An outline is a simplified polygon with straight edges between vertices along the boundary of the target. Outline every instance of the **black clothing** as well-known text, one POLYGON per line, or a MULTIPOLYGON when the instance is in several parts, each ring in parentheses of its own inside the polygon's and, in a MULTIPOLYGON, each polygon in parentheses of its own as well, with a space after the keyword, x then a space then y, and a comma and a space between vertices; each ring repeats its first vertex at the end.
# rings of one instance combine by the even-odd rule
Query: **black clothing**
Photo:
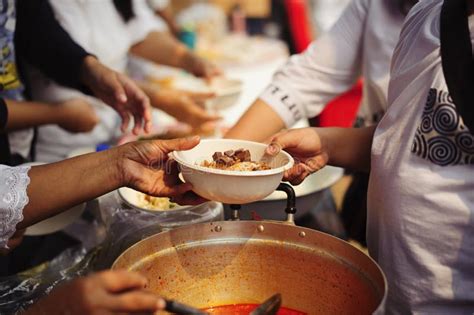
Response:
POLYGON ((17 59, 20 64, 20 73, 21 71, 21 63, 25 61, 36 67, 46 75, 62 85, 78 89, 83 88, 80 79, 80 70, 84 59, 88 54, 82 47, 77 44, 61 26, 55 17, 52 8, 47 0, 17 0, 17 14, 15 36, 15 46, 17 59))

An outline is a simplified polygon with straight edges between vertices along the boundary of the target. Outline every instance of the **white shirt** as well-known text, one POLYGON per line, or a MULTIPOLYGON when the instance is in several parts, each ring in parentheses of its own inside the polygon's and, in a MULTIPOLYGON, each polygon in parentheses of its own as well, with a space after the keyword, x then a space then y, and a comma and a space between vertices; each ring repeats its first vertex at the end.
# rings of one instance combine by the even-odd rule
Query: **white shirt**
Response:
POLYGON ((389 78, 390 63, 394 48, 398 40, 404 17, 392 0, 353 0, 329 32, 323 35, 313 43, 304 53, 292 56, 287 64, 276 73, 271 84, 262 94, 260 98, 272 107, 279 115, 288 127, 292 126, 298 119, 317 116, 332 99, 350 89, 361 75, 364 79, 363 96, 359 116, 363 124, 369 125, 378 121, 387 107, 387 94, 389 78))
MULTIPOLYGON (((49 0, 53 8, 56 18, 73 39, 87 51, 95 55, 102 63, 119 72, 125 72, 128 60, 128 52, 131 46, 143 40, 152 31, 161 31, 167 28, 155 15, 145 0, 133 0, 133 6, 135 17, 126 23, 122 19, 111 0, 49 0)), ((98 144, 112 141, 119 135, 120 117, 112 108, 95 98, 86 96, 79 92, 59 85, 47 78, 37 71, 33 71, 30 76, 32 84, 32 92, 34 99, 47 102, 58 102, 77 97, 87 99, 94 107, 101 122, 90 133, 72 134, 56 126, 46 126, 39 128, 36 149, 36 160, 46 162, 51 162, 63 159, 72 151, 78 148, 93 146, 98 144)))
MULTIPOLYGON (((439 23, 442 0, 423 0, 411 11, 404 26, 393 59, 388 99, 389 109, 376 129, 372 150, 372 162, 368 198, 368 245, 370 254, 376 259, 386 274, 389 284, 387 311, 391 314, 473 314, 474 310, 474 137, 464 125, 451 100, 443 74, 440 53, 440 36, 439 23)), ((474 42, 472 35, 474 29, 471 25, 471 38, 474 42)))
POLYGON ((163 10, 167 8, 169 6, 170 2, 169 0, 148 0, 148 4, 155 10, 163 10))

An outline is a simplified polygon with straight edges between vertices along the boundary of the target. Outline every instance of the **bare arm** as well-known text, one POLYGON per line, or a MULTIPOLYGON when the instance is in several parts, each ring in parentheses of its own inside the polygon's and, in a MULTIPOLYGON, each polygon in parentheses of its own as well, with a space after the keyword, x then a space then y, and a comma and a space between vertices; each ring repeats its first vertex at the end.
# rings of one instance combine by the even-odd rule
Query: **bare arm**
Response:
POLYGON ((79 99, 72 99, 61 104, 54 105, 37 102, 22 101, 4 100, 8 109, 8 119, 6 129, 10 131, 29 128, 51 124, 56 124, 66 130, 73 132, 86 132, 92 130, 98 121, 95 113, 91 106, 83 100, 79 99))
POLYGON ((52 164, 32 167, 29 172, 30 182, 27 192, 30 201, 23 211, 24 220, 17 225, 17 229, 25 228, 37 222, 47 218, 83 201, 92 199, 106 192, 111 191, 119 187, 121 183, 120 181, 117 162, 112 152, 105 151, 99 153, 86 155, 52 164))
POLYGON ((272 135, 276 133, 285 127, 285 124, 278 114, 267 104, 262 99, 257 99, 232 128, 225 134, 225 138, 234 139, 244 139, 254 141, 265 141, 272 135))
POLYGON ((131 47, 130 52, 145 59, 161 64, 182 68, 188 70, 191 64, 192 54, 187 48, 187 47, 174 38, 171 34, 164 32, 150 32, 144 40, 137 44, 131 47))
POLYGON ((127 186, 152 195, 176 197, 178 203, 198 203, 203 201, 188 192, 191 188, 189 184, 183 184, 179 181, 177 168, 173 161, 168 160, 168 153, 175 150, 184 150, 192 148, 199 142, 199 138, 188 138, 168 141, 143 141, 129 144, 101 152, 89 154, 47 165, 32 167, 29 172, 30 182, 27 191, 29 202, 23 211, 24 219, 17 225, 17 229, 23 229, 37 222, 52 216, 78 203, 89 200, 122 186, 127 186))
POLYGON ((371 150, 373 137, 376 127, 377 126, 369 126, 371 127, 359 128, 316 128, 316 130, 324 140, 323 140, 326 144, 327 142, 329 159, 328 164, 331 165, 353 170, 370 171, 371 150))
POLYGON ((148 60, 161 64, 181 68, 199 77, 211 78, 213 76, 221 74, 221 71, 213 64, 197 56, 168 32, 150 32, 144 40, 131 47, 130 51, 131 53, 148 60))
POLYGON ((182 91, 171 89, 160 89, 155 86, 145 83, 140 83, 140 86, 150 99, 151 105, 167 113, 175 118, 179 121, 188 124, 194 129, 198 130, 206 124, 214 122, 220 119, 220 117, 207 112, 204 107, 204 102, 208 99, 212 98, 215 95, 211 93, 195 93, 182 91))
POLYGON ((6 126, 7 130, 11 131, 43 125, 60 123, 60 112, 53 106, 48 104, 36 102, 27 102, 21 101, 5 100, 8 110, 9 117, 6 126))

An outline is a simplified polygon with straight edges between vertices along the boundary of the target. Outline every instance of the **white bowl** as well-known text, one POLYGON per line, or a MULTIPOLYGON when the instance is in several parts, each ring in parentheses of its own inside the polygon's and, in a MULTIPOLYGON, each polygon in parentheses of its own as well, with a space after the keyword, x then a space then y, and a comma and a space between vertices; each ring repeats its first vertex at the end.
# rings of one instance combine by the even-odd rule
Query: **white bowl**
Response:
POLYGON ((208 100, 206 105, 209 109, 214 110, 223 110, 228 108, 236 104, 239 99, 243 87, 243 83, 241 80, 224 78, 217 78, 212 81, 210 86, 211 90, 217 95, 212 99, 208 100))
POLYGON ((184 180, 192 184, 194 192, 206 199, 231 204, 243 204, 257 201, 263 199, 272 193, 278 186, 283 176, 284 171, 292 167, 293 163, 292 157, 287 153, 283 151, 273 158, 265 157, 265 161, 271 168, 270 170, 258 171, 231 171, 208 168, 199 165, 205 160, 211 161, 214 152, 221 152, 229 150, 236 150, 240 148, 249 150, 253 161, 260 161, 264 155, 266 144, 240 140, 220 139, 209 139, 201 141, 199 145, 192 149, 187 151, 176 151, 172 153, 172 157, 179 163, 184 180))
MULTIPOLYGON (((32 236, 44 235, 53 233, 61 230, 71 224, 79 218, 82 214, 86 206, 85 202, 75 206, 54 216, 39 222, 33 225, 28 227, 25 232, 25 235, 32 236)), ((43 165, 46 163, 38 162, 29 162, 22 165, 29 166, 36 166, 43 165)))
MULTIPOLYGON (((344 169, 327 165, 323 168, 315 173, 308 176, 301 184, 296 186, 292 186, 295 192, 297 198, 318 192, 330 187, 343 177, 344 173, 344 169)), ((287 194, 281 191, 276 191, 263 200, 265 201, 280 200, 287 200, 287 194)))

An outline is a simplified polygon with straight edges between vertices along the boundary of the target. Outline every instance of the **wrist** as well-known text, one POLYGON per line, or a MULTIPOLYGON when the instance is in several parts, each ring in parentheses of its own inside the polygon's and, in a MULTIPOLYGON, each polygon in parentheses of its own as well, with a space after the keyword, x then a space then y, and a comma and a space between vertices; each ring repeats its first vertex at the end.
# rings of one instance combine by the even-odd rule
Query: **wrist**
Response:
POLYGON ((124 171, 125 167, 124 168, 126 158, 122 148, 124 146, 119 146, 114 148, 100 152, 104 154, 106 159, 105 163, 107 170, 107 177, 114 187, 117 188, 129 185, 124 171))
POLYGON ((84 58, 81 68, 80 73, 80 79, 82 83, 86 86, 89 86, 93 77, 92 73, 99 63, 99 62, 96 57, 92 56, 93 55, 89 55, 84 58))
POLYGON ((314 131, 319 138, 319 140, 321 144, 322 152, 326 153, 328 157, 328 161, 327 164, 331 164, 331 158, 333 155, 333 149, 334 141, 331 140, 331 130, 335 130, 332 128, 313 128, 314 131))
POLYGON ((183 69, 187 71, 187 72, 194 73, 196 66, 197 60, 195 55, 188 50, 186 48, 180 59, 179 66, 183 69))
POLYGON ((57 104, 55 105, 48 105, 48 110, 50 113, 51 120, 49 123, 60 125, 63 125, 67 119, 67 115, 68 115, 66 108, 61 104, 57 104))

